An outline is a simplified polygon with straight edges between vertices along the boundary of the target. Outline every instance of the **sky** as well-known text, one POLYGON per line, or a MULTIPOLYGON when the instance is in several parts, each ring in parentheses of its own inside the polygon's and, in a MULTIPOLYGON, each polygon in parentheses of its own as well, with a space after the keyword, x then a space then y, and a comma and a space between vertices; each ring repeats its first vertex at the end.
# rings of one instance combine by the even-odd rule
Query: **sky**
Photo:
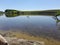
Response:
POLYGON ((0 0, 0 11, 3 11, 7 9, 11 9, 22 10, 42 10, 55 9, 60 9, 60 0, 0 0))

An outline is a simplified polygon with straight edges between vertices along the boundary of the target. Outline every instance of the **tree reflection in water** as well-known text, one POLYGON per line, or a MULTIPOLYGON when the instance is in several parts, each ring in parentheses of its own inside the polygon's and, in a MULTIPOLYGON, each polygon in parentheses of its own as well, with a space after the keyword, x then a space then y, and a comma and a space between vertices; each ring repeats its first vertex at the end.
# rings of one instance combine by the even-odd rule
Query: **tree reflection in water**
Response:
POLYGON ((56 22, 57 30, 60 30, 60 20, 57 15, 57 18, 55 15, 53 18, 56 22))

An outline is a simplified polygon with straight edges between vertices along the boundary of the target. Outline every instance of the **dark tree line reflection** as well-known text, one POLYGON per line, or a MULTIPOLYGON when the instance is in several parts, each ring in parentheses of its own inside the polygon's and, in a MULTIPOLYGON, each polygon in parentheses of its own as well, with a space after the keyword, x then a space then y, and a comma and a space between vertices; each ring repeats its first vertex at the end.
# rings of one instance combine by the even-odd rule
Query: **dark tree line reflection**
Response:
POLYGON ((57 30, 60 30, 60 20, 57 15, 57 18, 55 15, 53 18, 56 22, 57 30))

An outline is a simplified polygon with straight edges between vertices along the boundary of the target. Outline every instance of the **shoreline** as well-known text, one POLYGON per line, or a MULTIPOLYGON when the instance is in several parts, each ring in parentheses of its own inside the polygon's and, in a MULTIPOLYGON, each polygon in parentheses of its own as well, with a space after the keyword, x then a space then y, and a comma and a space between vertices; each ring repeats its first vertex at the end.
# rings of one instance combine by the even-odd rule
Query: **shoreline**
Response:
POLYGON ((16 31, 15 32, 11 31, 6 31, 8 32, 2 31, 3 32, 0 31, 1 34, 2 32, 5 33, 4 37, 18 37, 16 38, 21 39, 32 40, 37 41, 41 41, 45 42, 46 45, 60 45, 60 41, 55 40, 51 38, 49 38, 37 37, 32 36, 25 33, 20 32, 16 31))

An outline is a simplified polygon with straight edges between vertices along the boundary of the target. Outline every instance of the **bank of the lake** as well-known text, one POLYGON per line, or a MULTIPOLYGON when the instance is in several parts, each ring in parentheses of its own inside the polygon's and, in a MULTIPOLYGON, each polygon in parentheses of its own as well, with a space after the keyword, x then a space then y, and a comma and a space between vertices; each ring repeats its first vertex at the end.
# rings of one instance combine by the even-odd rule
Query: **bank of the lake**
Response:
POLYGON ((4 37, 17 37, 19 39, 31 40, 43 42, 46 44, 44 45, 60 45, 60 41, 56 40, 55 40, 52 38, 46 38, 40 37, 36 37, 32 35, 32 36, 26 33, 13 31, 0 31, 0 33, 3 33, 4 37))

